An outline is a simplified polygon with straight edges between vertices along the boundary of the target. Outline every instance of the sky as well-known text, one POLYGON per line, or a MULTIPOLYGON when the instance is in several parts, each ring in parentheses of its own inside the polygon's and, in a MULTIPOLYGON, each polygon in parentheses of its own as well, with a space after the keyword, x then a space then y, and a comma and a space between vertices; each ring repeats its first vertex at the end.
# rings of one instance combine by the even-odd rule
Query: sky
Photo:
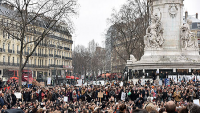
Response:
MULTIPOLYGON (((110 18, 112 13, 113 9, 119 10, 122 5, 127 1, 125 0, 78 0, 79 5, 79 12, 78 16, 74 17, 73 19, 75 31, 74 32, 72 35, 74 37, 72 37, 74 42, 73 47, 79 45, 83 45, 86 47, 87 47, 89 42, 94 39, 101 47, 104 47, 106 45, 104 44, 106 31, 109 27, 109 25, 107 19, 110 18)), ((197 12, 199 15, 199 20, 200 18, 200 0, 184 0, 184 12, 187 11, 189 15, 195 15, 197 12)))

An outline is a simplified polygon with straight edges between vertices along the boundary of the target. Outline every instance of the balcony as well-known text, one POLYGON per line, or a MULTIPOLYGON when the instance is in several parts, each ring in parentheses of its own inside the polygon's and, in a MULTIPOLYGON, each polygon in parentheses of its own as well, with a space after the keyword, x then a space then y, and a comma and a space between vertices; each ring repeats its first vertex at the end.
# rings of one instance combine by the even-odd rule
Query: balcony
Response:
POLYGON ((29 55, 29 52, 25 52, 22 54, 26 55, 29 55))
MULTIPOLYGON (((45 43, 39 43, 39 46, 43 46, 47 47, 47 44, 45 43)), ((36 42, 35 43, 36 45, 36 42)))
POLYGON ((10 49, 8 49, 8 53, 12 53, 12 50, 10 49))
POLYGON ((51 47, 55 48, 56 46, 52 44, 50 44, 49 47, 51 47))
POLYGON ((53 55, 57 58, 61 58, 61 55, 53 55))
POLYGON ((70 48, 66 47, 64 47, 64 50, 70 50, 70 48))
POLYGON ((49 67, 52 67, 57 68, 55 67, 59 68, 63 68, 63 65, 61 65, 49 64, 49 67))
POLYGON ((38 56, 44 57, 48 57, 48 55, 46 54, 38 54, 38 56))
POLYGON ((64 57, 63 59, 71 60, 73 59, 69 57, 64 57))
POLYGON ((58 49, 63 49, 63 47, 62 46, 58 46, 58 49))
POLYGON ((49 54, 49 57, 53 57, 53 54, 49 54))
POLYGON ((33 53, 32 56, 37 56, 37 53, 33 53))

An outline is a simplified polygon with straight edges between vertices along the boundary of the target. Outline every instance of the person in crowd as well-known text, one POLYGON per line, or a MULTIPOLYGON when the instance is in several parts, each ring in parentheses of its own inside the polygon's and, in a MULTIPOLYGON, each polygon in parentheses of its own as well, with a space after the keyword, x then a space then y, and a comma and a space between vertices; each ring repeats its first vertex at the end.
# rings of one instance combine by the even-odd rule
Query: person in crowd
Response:
POLYGON ((169 113, 177 113, 176 110, 176 104, 172 101, 170 101, 166 103, 166 107, 164 108, 166 108, 166 112, 169 113))

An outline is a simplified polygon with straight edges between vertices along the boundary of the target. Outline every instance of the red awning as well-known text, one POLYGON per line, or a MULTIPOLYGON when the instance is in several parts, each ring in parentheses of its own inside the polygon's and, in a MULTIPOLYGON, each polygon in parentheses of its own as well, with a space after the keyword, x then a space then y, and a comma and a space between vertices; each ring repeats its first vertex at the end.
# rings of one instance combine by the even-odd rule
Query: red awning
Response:
POLYGON ((70 76, 66 76, 66 79, 80 79, 78 77, 70 76))
POLYGON ((23 81, 25 81, 31 84, 32 84, 33 80, 33 78, 23 78, 23 81))

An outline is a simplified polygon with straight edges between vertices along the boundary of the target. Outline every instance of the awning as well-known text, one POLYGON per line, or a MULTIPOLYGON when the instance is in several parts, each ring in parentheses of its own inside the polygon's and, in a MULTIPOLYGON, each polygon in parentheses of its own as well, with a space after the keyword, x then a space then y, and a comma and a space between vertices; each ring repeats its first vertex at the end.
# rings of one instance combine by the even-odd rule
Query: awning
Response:
POLYGON ((23 78, 23 81, 25 81, 29 83, 30 84, 32 84, 33 80, 33 78, 23 78))
POLYGON ((78 80, 79 78, 78 77, 70 76, 66 76, 66 79, 74 79, 78 80))

